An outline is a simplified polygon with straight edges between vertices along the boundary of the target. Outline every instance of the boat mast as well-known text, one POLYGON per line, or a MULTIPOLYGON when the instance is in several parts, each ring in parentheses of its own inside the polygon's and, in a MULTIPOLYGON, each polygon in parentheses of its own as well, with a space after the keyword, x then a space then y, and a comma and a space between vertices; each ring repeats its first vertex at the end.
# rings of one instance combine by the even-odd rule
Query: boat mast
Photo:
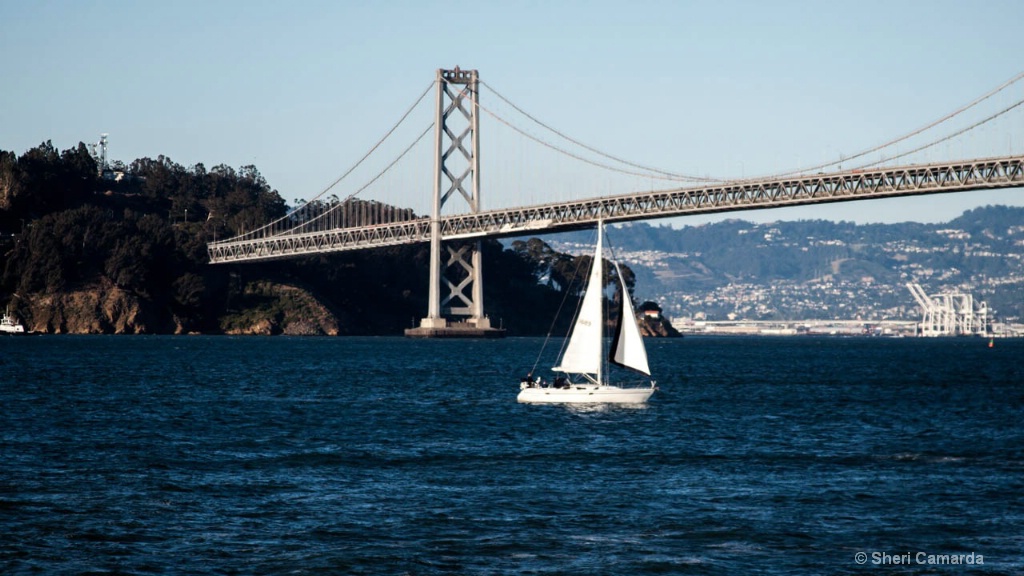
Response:
MULTIPOLYGON (((605 307, 603 289, 603 244, 602 240, 603 226, 603 222, 600 218, 597 223, 597 239, 594 262, 592 264, 596 269, 597 286, 590 286, 590 289, 597 289, 599 292, 599 297, 601 304, 601 313, 599 317, 602 327, 600 331, 601 337, 598 341, 600 343, 598 347, 599 361, 597 365, 597 384, 600 385, 604 384, 602 377, 602 368, 605 360, 604 353, 604 345, 603 340, 605 307)), ((592 278, 596 274, 592 272, 592 278)))

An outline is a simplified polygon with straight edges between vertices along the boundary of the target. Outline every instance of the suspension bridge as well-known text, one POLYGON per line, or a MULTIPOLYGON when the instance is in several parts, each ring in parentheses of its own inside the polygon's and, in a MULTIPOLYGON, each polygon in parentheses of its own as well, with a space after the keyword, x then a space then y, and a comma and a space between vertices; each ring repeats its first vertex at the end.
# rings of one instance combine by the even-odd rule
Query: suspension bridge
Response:
MULTIPOLYGON (((511 107, 568 142, 590 153, 589 158, 532 136, 482 105, 479 96, 482 83, 476 70, 438 70, 432 86, 435 95, 434 120, 416 141, 433 130, 432 199, 428 214, 418 215, 412 210, 376 201, 354 202, 366 185, 342 200, 325 201, 326 195, 345 175, 312 200, 303 202, 285 216, 236 237, 209 243, 210 263, 251 262, 427 242, 431 245, 429 308, 419 327, 407 330, 409 337, 500 336, 503 332, 492 327, 483 310, 483 284, 479 243, 482 239, 542 234, 593 227, 598 222, 624 222, 691 215, 906 196, 1024 187, 1024 154, 1015 153, 974 158, 912 163, 915 155, 1005 118, 1024 104, 1024 99, 1013 101, 980 119, 973 119, 941 137, 923 137, 937 127, 950 124, 1024 78, 1024 73, 954 112, 922 128, 884 144, 835 161, 782 174, 742 179, 699 178, 647 167, 611 156, 548 127, 499 95, 511 107), (602 169, 616 163, 620 172, 670 182, 665 188, 617 193, 484 210, 481 203, 480 126, 482 112, 547 149, 602 169), (869 161, 870 156, 898 145, 911 149, 869 161), (858 161, 856 168, 837 168, 858 161)), ((427 195, 425 182, 408 186, 427 195)), ((428 87, 415 106, 431 91, 428 87)))

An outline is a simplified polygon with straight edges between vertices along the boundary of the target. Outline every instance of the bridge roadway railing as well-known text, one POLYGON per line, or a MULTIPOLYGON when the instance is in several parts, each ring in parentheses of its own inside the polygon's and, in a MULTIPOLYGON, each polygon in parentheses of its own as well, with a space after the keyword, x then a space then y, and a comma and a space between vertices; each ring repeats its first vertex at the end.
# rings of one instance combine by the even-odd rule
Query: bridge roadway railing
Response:
MULTIPOLYGON (((801 175, 780 179, 744 180, 707 186, 646 192, 441 217, 442 239, 517 236, 534 233, 563 231, 592 227, 596 221, 620 222, 686 215, 903 196, 1017 187, 1024 186, 1024 156, 1007 156, 966 161, 801 175)), ((238 241, 228 240, 210 243, 208 249, 211 263, 239 262, 287 258, 311 254, 364 249, 430 241, 430 218, 421 218, 387 224, 299 233, 282 232, 275 235, 238 241)))

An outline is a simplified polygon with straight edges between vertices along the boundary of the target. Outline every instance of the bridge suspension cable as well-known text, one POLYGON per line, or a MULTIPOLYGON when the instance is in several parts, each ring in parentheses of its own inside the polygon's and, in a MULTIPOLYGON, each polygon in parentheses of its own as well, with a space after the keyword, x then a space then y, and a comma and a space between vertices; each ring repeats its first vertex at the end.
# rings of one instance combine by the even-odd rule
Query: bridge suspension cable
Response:
MULTIPOLYGON (((1024 98, 984 119, 944 137, 903 153, 886 158, 886 162, 898 159, 935 146, 954 138, 989 122, 999 117, 1024 104, 1024 98)), ((860 165, 858 168, 872 167, 880 163, 879 161, 860 165)))
MULTIPOLYGON (((994 89, 952 112, 924 126, 892 140, 849 156, 842 157, 840 160, 776 174, 768 177, 782 177, 812 172, 853 160, 892 146, 907 140, 957 116, 978 105, 1024 78, 1024 72, 1021 72, 994 89)), ((895 156, 889 157, 884 161, 890 161, 926 149, 969 131, 998 117, 1021 105, 1024 101, 1021 100, 1007 108, 977 123, 943 138, 922 146, 914 150, 895 156)), ((883 163, 879 161, 865 164, 858 168, 871 167, 883 163)))
POLYGON ((506 98, 486 82, 481 79, 480 84, 484 85, 501 100, 518 112, 543 128, 572 143, 598 155, 616 162, 645 171, 642 173, 632 172, 585 158, 547 142, 524 131, 485 107, 478 104, 479 108, 497 120, 525 137, 560 153, 595 166, 633 176, 641 176, 673 181, 700 182, 720 182, 720 179, 679 174, 638 164, 606 153, 586 144, 574 139, 531 115, 506 98))
MULTIPOLYGON (((286 228, 275 233, 275 227, 283 222, 291 222, 292 217, 321 198, 353 172, 383 144, 420 104, 436 85, 433 80, 400 118, 362 157, 345 172, 315 196, 278 219, 274 220, 255 230, 237 236, 233 240, 245 240, 268 236, 268 230, 272 236, 294 232, 296 228, 286 228)), ((425 131, 391 163, 368 183, 344 199, 347 201, 354 197, 379 178, 392 167, 429 131, 433 124, 431 124, 425 131)), ((314 217, 310 222, 318 219, 326 213, 314 217)), ((297 228, 302 227, 309 222, 305 222, 297 228)))
MULTIPOLYGON (((571 137, 533 116, 505 97, 492 86, 481 80, 481 84, 487 87, 494 95, 531 121, 568 142, 615 162, 645 171, 641 173, 626 170, 586 158, 530 134, 484 106, 479 105, 481 109, 501 123, 529 139, 559 153, 594 166, 628 175, 675 181, 708 182, 724 182, 729 180, 718 178, 688 176, 642 165, 608 154, 571 137)), ((757 178, 778 178, 817 171, 857 159, 904 142, 960 115, 975 107, 1023 79, 1023 71, 999 86, 953 111, 919 128, 888 141, 848 156, 829 162, 757 178)), ((928 149, 968 132, 997 118, 1024 104, 1023 99, 980 121, 953 133, 917 147, 912 150, 860 165, 857 169, 877 166, 928 149)))
MULTIPOLYGON (((335 180, 314 198, 319 198, 338 184, 359 166, 382 145, 407 118, 412 112, 422 101, 435 85, 432 81, 423 92, 396 123, 369 151, 344 173, 335 180)), ((366 188, 365 186, 348 197, 350 198, 366 188)), ((386 172, 397 160, 397 159, 380 173, 386 172)), ((399 158, 409 151, 407 148, 399 158)), ((373 179, 379 178, 380 174, 373 179)), ((418 141, 422 135, 415 140, 418 141)))
MULTIPOLYGON (((376 175, 355 191, 348 195, 339 203, 342 204, 352 199, 374 183, 392 168, 416 146, 430 131, 435 124, 430 123, 422 133, 410 144, 390 163, 376 175)), ((329 210, 321 213, 309 220, 294 228, 282 232, 287 234, 306 232, 310 228, 316 228, 312 224, 325 219, 330 211, 329 210)), ((329 188, 313 199, 318 198, 331 189, 329 188)))

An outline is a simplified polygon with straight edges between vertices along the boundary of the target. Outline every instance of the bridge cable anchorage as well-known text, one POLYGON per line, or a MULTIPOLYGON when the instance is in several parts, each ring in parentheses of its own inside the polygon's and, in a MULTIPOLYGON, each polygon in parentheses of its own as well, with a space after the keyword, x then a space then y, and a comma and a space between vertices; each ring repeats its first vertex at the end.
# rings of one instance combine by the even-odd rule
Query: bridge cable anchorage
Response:
MULTIPOLYGON (((322 191, 304 204, 285 215, 251 232, 237 236, 232 240, 243 240, 250 237, 255 238, 266 235, 264 231, 271 229, 270 237, 280 235, 272 232, 272 227, 286 220, 313 202, 319 199, 344 179, 363 163, 375 150, 380 147, 409 116, 412 112, 434 88, 436 81, 432 81, 401 117, 369 151, 344 173, 336 179, 322 191)), ((282 231, 282 234, 292 231, 292 229, 282 231)), ((346 199, 351 199, 354 194, 346 199)))
MULTIPOLYGON (((861 157, 894 145, 913 137, 955 117, 981 103, 1024 78, 1024 72, 1020 72, 1012 78, 996 88, 954 111, 916 130, 882 144, 836 161, 803 168, 797 170, 769 175, 764 178, 776 178, 817 171, 826 168, 861 157)), ((967 129, 972 129, 1011 110, 1022 103, 1018 102, 1005 110, 967 129)), ((966 131, 965 130, 951 136, 928 145, 914 151, 916 152, 947 140, 966 131)), ((869 167, 877 165, 882 162, 873 162, 860 167, 869 167)), ((903 154, 895 158, 907 155, 903 154)), ((893 160, 889 158, 885 161, 893 160)))
MULTIPOLYGON (((892 161, 935 146, 952 139, 991 121, 1003 115, 1024 104, 1024 98, 998 112, 984 119, 935 141, 923 145, 912 150, 886 158, 885 162, 892 161)), ((881 162, 873 162, 859 166, 854 169, 860 169, 875 166, 881 164, 881 162)))
POLYGON ((502 95, 490 85, 481 80, 480 83, 492 91, 496 96, 525 117, 558 136, 574 144, 605 158, 648 172, 638 173, 626 171, 582 158, 570 152, 561 149, 521 130, 499 116, 494 112, 482 106, 479 107, 499 121, 528 138, 540 144, 571 157, 598 167, 604 168, 632 176, 653 177, 673 181, 706 182, 725 182, 723 179, 685 175, 671 172, 638 164, 606 153, 577 140, 541 121, 522 109, 502 95), (661 177, 656 177, 652 174, 661 174, 661 177))

